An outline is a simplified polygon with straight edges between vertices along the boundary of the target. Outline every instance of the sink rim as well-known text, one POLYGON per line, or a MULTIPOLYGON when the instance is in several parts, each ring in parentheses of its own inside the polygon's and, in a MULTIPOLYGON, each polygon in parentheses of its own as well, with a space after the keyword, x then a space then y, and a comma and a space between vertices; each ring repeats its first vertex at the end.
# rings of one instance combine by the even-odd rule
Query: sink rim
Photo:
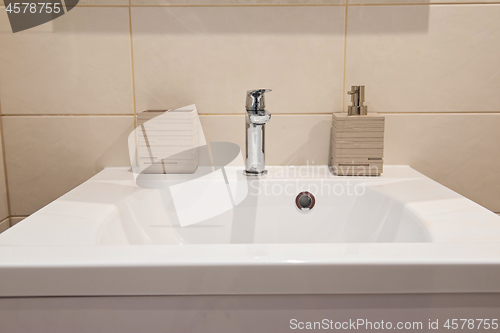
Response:
MULTIPOLYGON (((487 292, 500 292, 500 241, 482 242, 387 243, 289 244, 247 244, 159 245, 37 246, 0 245, 0 273, 3 278, 0 287, 0 297, 59 296, 237 294, 412 293, 487 292)), ((425 186, 433 186, 454 195, 456 202, 449 202, 450 207, 467 203, 466 213, 478 214, 492 223, 500 223, 500 217, 437 183, 406 166, 385 166, 386 179, 394 172, 394 178, 405 179, 425 179, 425 186)), ((108 168, 89 180, 93 182, 120 182, 120 180, 102 180, 103 173, 124 172, 127 168, 108 168)), ((425 202, 416 202, 412 208, 419 212, 426 208, 431 213, 433 208, 425 202)), ((39 211, 12 228, 12 232, 41 215, 39 211)), ((383 180, 383 178, 365 177, 367 182, 376 182, 383 180)), ((0 241, 9 237, 9 230, 0 236, 0 241)), ((333 179, 357 178, 337 176, 333 179)), ((70 192, 74 194, 78 187, 70 192)))

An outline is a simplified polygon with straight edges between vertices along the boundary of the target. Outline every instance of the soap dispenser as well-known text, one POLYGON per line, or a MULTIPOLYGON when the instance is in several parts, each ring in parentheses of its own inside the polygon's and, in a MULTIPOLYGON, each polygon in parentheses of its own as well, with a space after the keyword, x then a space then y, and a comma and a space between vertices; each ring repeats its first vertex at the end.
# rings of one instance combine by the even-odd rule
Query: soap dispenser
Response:
POLYGON ((331 170, 335 175, 348 176, 379 176, 383 171, 383 153, 384 137, 385 117, 374 113, 368 113, 367 108, 364 104, 365 94, 365 86, 352 86, 348 93, 351 97, 352 105, 348 106, 348 113, 332 113, 331 146, 330 166, 331 170))

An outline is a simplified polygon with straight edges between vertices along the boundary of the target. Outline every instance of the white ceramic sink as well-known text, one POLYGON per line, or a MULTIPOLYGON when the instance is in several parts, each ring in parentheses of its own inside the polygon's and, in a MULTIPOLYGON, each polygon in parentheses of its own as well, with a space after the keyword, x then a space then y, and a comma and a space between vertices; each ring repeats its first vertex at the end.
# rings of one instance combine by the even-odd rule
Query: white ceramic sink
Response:
MULTIPOLYGON (((378 242, 431 242, 430 234, 417 214, 395 197, 386 196, 382 189, 386 188, 395 190, 410 186, 411 180, 372 181, 365 187, 367 180, 339 179, 324 180, 312 179, 293 180, 289 179, 273 179, 272 167, 269 177, 258 179, 248 179, 250 191, 245 199, 233 209, 198 223, 182 227, 177 221, 175 211, 172 206, 169 191, 137 189, 131 181, 128 186, 133 191, 124 191, 116 197, 124 196, 114 211, 102 218, 97 236, 87 240, 91 244, 115 245, 138 244, 186 245, 193 244, 224 244, 245 243, 250 244, 297 243, 355 243, 378 242), (318 189, 314 191, 316 202, 312 210, 302 212, 296 207, 295 199, 298 193, 309 188, 318 189), (347 192, 348 183, 352 187, 350 196, 347 192), (355 186, 357 191, 364 194, 358 196, 354 192, 355 186), (343 190, 347 193, 335 194, 333 188, 339 193, 343 190), (318 193, 323 185, 323 193, 318 193)), ((107 186, 101 190, 106 193, 117 192, 124 184, 101 183, 92 185, 107 186)), ((94 195, 89 183, 88 200, 94 195)), ((192 205, 192 209, 200 209, 196 205, 192 205)))
POLYGON ((331 175, 326 167, 309 167, 305 171, 299 167, 269 167, 268 177, 244 179, 248 194, 233 208, 219 214, 215 210, 229 198, 217 193, 203 208, 194 198, 189 209, 199 211, 214 209, 211 217, 199 222, 184 226, 179 222, 169 189, 140 188, 127 168, 109 168, 50 204, 0 235, 0 274, 5 277, 0 284, 0 296, 223 294, 324 293, 479 292, 500 292, 500 217, 406 166, 385 166, 383 177, 336 177, 331 175), (300 191, 308 191, 315 196, 315 207, 307 212, 297 209, 295 198, 300 191))

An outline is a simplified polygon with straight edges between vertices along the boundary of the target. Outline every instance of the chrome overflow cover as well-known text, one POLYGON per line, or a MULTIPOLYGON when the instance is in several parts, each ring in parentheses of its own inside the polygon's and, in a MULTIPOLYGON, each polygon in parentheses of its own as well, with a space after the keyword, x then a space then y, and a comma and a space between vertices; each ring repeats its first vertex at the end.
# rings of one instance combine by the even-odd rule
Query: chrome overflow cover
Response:
POLYGON ((295 200, 296 205, 299 210, 304 211, 308 211, 312 209, 314 207, 315 203, 315 197, 309 192, 305 191, 298 194, 295 200))

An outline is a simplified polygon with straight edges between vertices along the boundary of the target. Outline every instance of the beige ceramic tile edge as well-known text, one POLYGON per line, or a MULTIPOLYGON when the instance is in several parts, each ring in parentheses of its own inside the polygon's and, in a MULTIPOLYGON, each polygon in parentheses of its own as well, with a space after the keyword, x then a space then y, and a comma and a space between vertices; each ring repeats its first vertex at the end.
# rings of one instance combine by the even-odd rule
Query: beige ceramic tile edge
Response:
POLYGON ((129 116, 133 118, 134 114, 5 114, 0 116, 5 117, 28 117, 26 116, 33 117, 79 117, 108 116, 117 116, 124 117, 124 116, 128 117, 129 116))
MULTIPOLYGON (((461 115, 493 115, 500 114, 500 111, 490 111, 464 112, 460 112, 454 111, 456 112, 377 112, 378 114, 391 115, 461 115)), ((276 112, 272 113, 272 116, 276 116, 291 115, 298 116, 321 115, 330 115, 333 113, 342 113, 345 111, 338 111, 334 112, 309 113, 280 113, 276 112)), ((245 113, 200 113, 199 116, 243 116, 245 113)))
POLYGON ((126 7, 124 8, 130 7, 130 3, 129 5, 114 5, 110 4, 102 5, 93 5, 77 4, 75 7, 99 8, 113 8, 126 7))
MULTIPOLYGON (((134 128, 138 127, 137 126, 137 111, 136 102, 135 81, 135 76, 134 63, 133 42, 132 24, 132 20, 131 7, 129 7, 129 27, 130 39, 131 61, 131 74, 132 82, 133 106, 134 124, 134 128)), ((131 0, 129 0, 129 5, 131 4, 131 0)))
POLYGON ((347 4, 347 6, 408 6, 421 5, 425 6, 442 5, 483 5, 496 4, 500 4, 500 2, 496 1, 497 2, 445 2, 423 3, 411 3, 413 2, 405 3, 380 3, 358 4, 347 4))
POLYGON ((346 6, 346 4, 309 4, 305 3, 303 4, 191 4, 187 5, 177 4, 154 4, 148 5, 149 4, 131 5, 129 6, 133 7, 302 7, 309 6, 322 7, 329 6, 327 7, 336 6, 346 6))
MULTIPOLYGON (((345 16, 344 37, 344 53, 343 74, 343 81, 342 86, 343 90, 342 95, 342 101, 341 112, 344 112, 345 102, 345 97, 346 91, 345 87, 346 81, 346 71, 347 51, 347 41, 348 13, 348 7, 346 4, 345 11, 345 16)), ((348 5, 348 0, 346 0, 346 1, 348 5)))
MULTIPOLYGON (((163 5, 159 4, 147 5, 148 4, 135 5, 131 4, 127 5, 85 5, 77 4, 77 7, 100 8, 109 8, 132 7, 276 7, 299 6, 395 6, 418 5, 477 5, 500 4, 500 0, 495 2, 447 2, 425 3, 383 3, 361 4, 348 4, 350 3, 342 4, 219 4, 205 5, 201 4, 181 5, 173 5, 167 4, 163 5)), ((0 8, 5 8, 5 5, 0 5, 0 8)))
MULTIPOLYGON (((10 217, 8 217, 6 218, 1 221, 0 220, 0 224, 1 226, 4 222, 8 222, 7 223, 8 226, 6 230, 12 226, 10 219, 10 217)), ((0 233, 2 232, 1 230, 0 233)))
POLYGON ((392 112, 388 111, 390 112, 378 112, 376 113, 387 115, 416 115, 420 114, 425 115, 430 115, 437 114, 444 115, 442 114, 451 115, 464 115, 491 114, 500 114, 500 111, 477 111, 473 112, 469 111, 438 111, 406 112, 392 112))
POLYGON ((405 3, 380 3, 358 4, 347 3, 345 4, 189 4, 185 5, 179 4, 145 4, 113 5, 83 5, 78 4, 76 7, 105 8, 128 7, 281 7, 304 6, 315 6, 319 7, 330 6, 397 6, 420 5, 426 6, 441 5, 483 5, 500 4, 499 0, 494 2, 446 2, 424 3, 415 2, 405 3))
MULTIPOLYGON (((7 210, 7 214, 9 218, 11 214, 10 196, 9 194, 8 177, 7 167, 6 156, 5 144, 4 135, 3 124, 2 117, 0 117, 0 129, 1 135, 0 135, 2 154, 2 161, 4 169, 4 179, 6 194, 7 210)), ((0 115, 1 113, 1 102, 0 104, 0 115)))
POLYGON ((9 223, 10 227, 12 227, 16 224, 28 217, 29 216, 10 216, 9 219, 10 220, 9 223), (21 220, 15 223, 13 223, 13 219, 17 219, 15 218, 20 219, 21 219, 21 220))
MULTIPOLYGON (((474 112, 448 111, 425 111, 420 112, 377 112, 378 114, 391 115, 477 115, 479 114, 484 115, 489 114, 491 115, 500 114, 500 111, 478 111, 474 112)), ((6 114, 0 116, 5 118, 20 117, 136 117, 136 114, 6 114)), ((289 115, 301 116, 318 115, 330 115, 333 113, 342 113, 346 111, 337 111, 333 112, 305 113, 286 113, 274 112, 272 116, 289 115)), ((199 113, 200 116, 241 116, 245 113, 199 113)))
MULTIPOLYGON (((272 117, 287 116, 331 116, 332 112, 327 112, 329 113, 272 113, 272 117)), ((242 113, 218 113, 206 114, 200 113, 199 116, 243 116, 246 114, 242 113)))
POLYGON ((310 4, 306 3, 302 4, 131 4, 129 0, 129 5, 113 5, 109 4, 103 5, 97 5, 93 4, 91 5, 81 4, 77 4, 76 8, 77 7, 103 8, 126 7, 276 7, 299 6, 346 6, 346 3, 332 4, 310 4))
MULTIPOLYGON (((446 2, 424 3, 414 2, 416 3, 381 3, 359 4, 349 4, 348 2, 344 4, 191 4, 187 5, 175 4, 154 4, 150 5, 146 4, 134 5, 129 5, 132 7, 275 7, 298 6, 366 6, 394 6, 417 5, 473 5, 496 4, 500 4, 500 1, 493 2, 446 2)), ((103 6, 95 6, 98 7, 105 7, 103 6)))

